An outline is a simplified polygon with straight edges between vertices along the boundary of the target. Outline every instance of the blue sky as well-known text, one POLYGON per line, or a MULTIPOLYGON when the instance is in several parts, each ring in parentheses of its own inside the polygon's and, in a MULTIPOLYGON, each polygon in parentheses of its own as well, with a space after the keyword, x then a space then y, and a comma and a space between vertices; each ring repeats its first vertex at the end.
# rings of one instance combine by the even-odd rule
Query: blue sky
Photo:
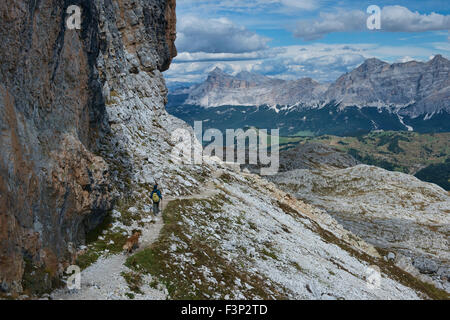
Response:
POLYGON ((245 70, 285 79, 293 79, 308 77, 324 82, 333 81, 342 74, 355 68, 366 59, 375 57, 388 62, 405 62, 410 60, 427 61, 437 53, 450 58, 450 2, 446 0, 425 1, 421 0, 373 1, 323 0, 177 0, 177 46, 179 54, 165 75, 169 85, 175 82, 201 82, 214 67, 219 67, 232 74, 245 70), (366 22, 370 15, 366 9, 371 5, 377 5, 381 10, 381 30, 368 30, 366 22))

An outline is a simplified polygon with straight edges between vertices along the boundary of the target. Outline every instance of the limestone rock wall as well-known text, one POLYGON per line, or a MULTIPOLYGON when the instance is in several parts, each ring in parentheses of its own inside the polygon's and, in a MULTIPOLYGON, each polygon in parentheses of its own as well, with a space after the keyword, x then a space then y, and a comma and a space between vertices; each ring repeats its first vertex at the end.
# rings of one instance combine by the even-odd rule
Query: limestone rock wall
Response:
MULTIPOLYGON (((0 38, 2 45, 0 52, 0 194, 0 291, 20 292, 24 290, 22 279, 27 271, 34 272, 33 279, 40 283, 40 290, 51 286, 53 281, 74 258, 76 247, 84 242, 86 232, 98 224, 112 205, 118 195, 109 163, 102 157, 104 146, 114 134, 106 107, 111 91, 105 89, 107 74, 113 74, 118 80, 123 74, 139 72, 132 63, 110 65, 104 61, 126 61, 124 46, 139 60, 138 64, 143 72, 156 74, 161 78, 160 71, 166 70, 176 52, 174 44, 175 34, 175 0, 123 0, 119 1, 105 0, 11 0, 0 3, 0 38), (83 10, 81 30, 66 29, 67 7, 76 4, 83 10)), ((166 92, 163 79, 159 85, 149 88, 160 98, 157 102, 162 110, 166 92)))

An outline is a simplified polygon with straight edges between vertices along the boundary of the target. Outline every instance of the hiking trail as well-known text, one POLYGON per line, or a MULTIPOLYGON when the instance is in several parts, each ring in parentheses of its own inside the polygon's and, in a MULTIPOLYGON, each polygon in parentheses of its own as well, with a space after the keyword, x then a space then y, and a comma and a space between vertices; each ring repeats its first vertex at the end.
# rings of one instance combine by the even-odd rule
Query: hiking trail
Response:
MULTIPOLYGON (((70 290, 66 288, 54 290, 49 298, 56 300, 116 300, 129 299, 126 294, 131 292, 127 283, 122 274, 132 271, 124 264, 130 255, 122 253, 111 255, 103 255, 94 263, 81 272, 81 289, 70 290)), ((157 240, 164 225, 162 213, 170 202, 176 200, 203 199, 213 196, 218 192, 215 188, 214 183, 214 179, 220 177, 223 171, 217 169, 210 178, 200 189, 199 193, 179 197, 167 196, 163 196, 160 213, 154 221, 145 224, 142 230, 142 235, 139 241, 139 248, 135 250, 133 254, 141 251, 151 246, 157 240)), ((150 287, 151 276, 145 275, 143 278, 144 285, 140 288, 144 294, 134 294, 134 300, 165 300, 167 297, 167 292, 150 287)))

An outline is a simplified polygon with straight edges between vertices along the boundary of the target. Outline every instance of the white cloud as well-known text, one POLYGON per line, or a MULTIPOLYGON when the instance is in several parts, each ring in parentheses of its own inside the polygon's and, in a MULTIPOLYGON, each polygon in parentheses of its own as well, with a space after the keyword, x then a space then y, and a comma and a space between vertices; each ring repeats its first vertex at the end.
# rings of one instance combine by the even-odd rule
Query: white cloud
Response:
MULTIPOLYGON (((430 56, 439 53, 448 57, 450 53, 450 42, 445 41, 448 34, 450 16, 435 13, 421 14, 400 6, 386 6, 381 11, 382 31, 389 32, 417 32, 407 35, 408 45, 404 42, 392 45, 374 44, 330 44, 318 43, 272 48, 268 47, 269 39, 249 30, 291 28, 300 16, 311 16, 311 12, 302 12, 315 10, 325 3, 340 5, 346 2, 337 2, 318 0, 184 0, 177 3, 178 23, 178 34, 177 45, 179 54, 165 75, 169 82, 199 82, 204 80, 208 72, 218 66, 228 73, 236 74, 241 71, 251 71, 283 79, 296 79, 308 76, 320 81, 332 81, 344 73, 350 71, 366 59, 375 57, 388 62, 401 62, 413 60, 427 61, 430 56), (434 35, 439 34, 444 35, 442 42, 427 42, 428 33, 417 33, 432 30, 434 35), (228 18, 217 18, 218 14, 228 18), (417 44, 412 43, 417 40, 417 44)), ((369 15, 365 10, 349 10, 337 9, 333 11, 322 11, 317 19, 308 19, 300 21, 294 30, 297 37, 309 40, 321 38, 330 33, 337 32, 367 31, 366 22, 369 15)))
POLYGON ((251 52, 266 49, 270 39, 261 36, 242 27, 235 24, 227 18, 209 19, 202 19, 192 16, 185 16, 179 20, 176 46, 180 51, 191 52, 222 53, 240 53, 251 52))
POLYGON ((336 12, 324 12, 320 13, 320 18, 317 20, 303 20, 298 22, 294 32, 294 36, 308 40, 313 40, 321 38, 327 34, 334 32, 341 32, 357 30, 362 30, 366 25, 367 16, 364 12, 356 10, 350 11, 340 9, 336 12))
POLYGON ((211 8, 215 10, 228 10, 236 12, 248 12, 249 9, 253 10, 262 11, 269 9, 273 10, 276 8, 287 7, 302 10, 313 10, 318 8, 320 0, 223 0, 219 1, 215 0, 183 0, 178 3, 183 10, 192 10, 196 8, 208 11, 212 11, 211 8))
POLYGON ((391 32, 420 32, 427 31, 446 30, 450 29, 450 15, 443 15, 432 12, 431 14, 421 14, 417 12, 412 12, 407 8, 400 6, 389 6, 383 8, 381 14, 382 29, 391 32))
MULTIPOLYGON (((440 51, 448 51, 446 52, 450 53, 450 42, 438 42, 437 42, 432 43, 432 44, 434 48, 440 51)), ((450 41, 450 37, 449 36, 449 41, 450 41)))
POLYGON ((228 73, 235 74, 241 71, 255 72, 283 79, 298 79, 304 77, 310 77, 318 81, 325 82, 333 81, 343 74, 352 70, 359 65, 366 59, 375 57, 388 62, 403 62, 413 60, 426 61, 437 52, 449 57, 443 50, 436 50, 436 46, 444 47, 445 43, 436 43, 428 48, 409 46, 397 46, 370 44, 333 44, 315 43, 306 45, 287 46, 264 50, 257 53, 232 54, 196 53, 182 53, 174 61, 170 69, 164 74, 169 82, 202 82, 210 70, 219 67, 228 73))
POLYGON ((413 61, 414 59, 412 57, 408 56, 404 56, 404 57, 397 59, 397 62, 403 63, 413 61))
MULTIPOLYGON (((312 19, 299 21, 294 32, 294 36, 308 40, 312 40, 321 38, 327 34, 337 32, 363 31, 367 30, 366 23, 369 14, 359 10, 347 11, 340 9, 334 12, 325 12, 320 14, 319 19, 312 19)), ((408 8, 400 6, 385 6, 381 12, 381 31, 392 32, 422 32, 429 31, 446 30, 450 29, 450 16, 435 13, 425 14, 410 11, 408 8)))
POLYGON ((220 53, 198 52, 192 52, 194 53, 187 52, 183 52, 179 54, 176 58, 175 63, 195 62, 218 61, 241 61, 248 60, 265 59, 275 57, 279 52, 283 50, 282 48, 274 48, 265 50, 249 52, 239 53, 220 53))
POLYGON ((283 79, 295 79, 303 77, 310 77, 322 81, 330 81, 358 65, 365 59, 362 53, 364 49, 353 47, 349 45, 336 45, 315 44, 307 46, 291 46, 275 48, 262 51, 258 56, 253 53, 243 54, 226 54, 198 53, 194 54, 182 53, 174 61, 170 69, 165 74, 168 81, 193 82, 203 81, 209 71, 218 67, 231 74, 235 74, 241 71, 255 72, 283 79))
POLYGON ((280 0, 280 3, 288 7, 306 10, 313 10, 317 8, 318 6, 318 1, 316 0, 280 0))

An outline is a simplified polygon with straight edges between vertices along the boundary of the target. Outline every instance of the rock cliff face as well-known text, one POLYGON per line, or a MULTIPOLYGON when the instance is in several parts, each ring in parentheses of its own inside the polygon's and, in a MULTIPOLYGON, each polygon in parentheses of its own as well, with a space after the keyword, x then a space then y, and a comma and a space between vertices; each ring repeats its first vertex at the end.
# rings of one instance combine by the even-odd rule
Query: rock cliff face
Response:
MULTIPOLYGON (((76 246, 84 242, 86 232, 95 227, 111 207, 115 198, 126 189, 114 183, 119 175, 115 163, 107 164, 104 157, 106 149, 119 140, 126 144, 117 134, 120 112, 108 110, 121 96, 121 89, 130 85, 129 81, 139 82, 142 86, 131 83, 139 92, 140 101, 148 100, 147 107, 155 113, 162 112, 166 91, 161 73, 168 68, 176 50, 174 45, 175 33, 175 1, 130 0, 112 1, 106 0, 40 1, 12 0, 0 3, 0 38, 4 48, 0 52, 1 65, 0 79, 0 290, 19 292, 39 283, 39 290, 49 288, 53 279, 74 259, 76 246), (80 31, 66 28, 67 9, 69 5, 78 5, 82 10, 82 23, 80 31), (29 287, 24 289, 22 280, 30 272, 34 273, 29 287)), ((121 163, 133 158, 124 149, 115 148, 122 151, 121 163)), ((126 108, 138 108, 131 99, 126 108)), ((130 100, 135 92, 129 92, 130 100)), ((126 169, 123 175, 131 174, 126 169)))
POLYGON ((326 92, 326 99, 341 102, 342 106, 356 105, 361 106, 373 106, 401 108, 406 107, 401 113, 412 117, 416 117, 422 114, 431 114, 444 110, 450 112, 450 97, 449 93, 450 83, 450 61, 437 54, 433 59, 425 63, 413 61, 405 63, 390 64, 376 59, 370 59, 351 72, 340 77, 326 92))

